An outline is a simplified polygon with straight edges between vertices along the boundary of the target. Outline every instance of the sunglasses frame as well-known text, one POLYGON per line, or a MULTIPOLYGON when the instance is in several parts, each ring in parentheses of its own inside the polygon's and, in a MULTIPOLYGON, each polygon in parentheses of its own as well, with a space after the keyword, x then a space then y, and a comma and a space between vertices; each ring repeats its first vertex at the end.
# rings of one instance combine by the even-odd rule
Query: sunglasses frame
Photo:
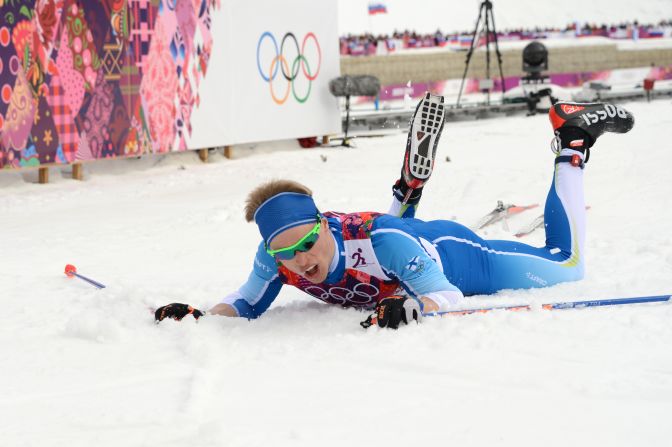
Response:
POLYGON ((296 252, 306 252, 312 249, 319 238, 319 232, 321 228, 321 216, 317 215, 317 221, 314 227, 294 244, 290 246, 273 250, 265 243, 266 252, 277 259, 284 260, 291 260, 296 256, 296 252), (308 250, 301 246, 313 235, 317 237, 313 240, 313 245, 308 250), (293 255, 289 258, 285 258, 277 255, 285 252, 289 252, 293 255))

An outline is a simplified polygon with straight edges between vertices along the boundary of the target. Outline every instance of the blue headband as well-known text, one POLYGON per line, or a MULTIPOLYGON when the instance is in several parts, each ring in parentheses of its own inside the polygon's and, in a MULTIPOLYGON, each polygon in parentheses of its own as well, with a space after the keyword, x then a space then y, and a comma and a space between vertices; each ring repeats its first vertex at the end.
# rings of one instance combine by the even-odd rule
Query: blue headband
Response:
POLYGON ((298 226, 311 223, 315 223, 319 212, 312 198, 305 194, 289 192, 283 192, 268 199, 259 206, 254 215, 254 219, 266 244, 270 244, 273 238, 283 231, 298 226))

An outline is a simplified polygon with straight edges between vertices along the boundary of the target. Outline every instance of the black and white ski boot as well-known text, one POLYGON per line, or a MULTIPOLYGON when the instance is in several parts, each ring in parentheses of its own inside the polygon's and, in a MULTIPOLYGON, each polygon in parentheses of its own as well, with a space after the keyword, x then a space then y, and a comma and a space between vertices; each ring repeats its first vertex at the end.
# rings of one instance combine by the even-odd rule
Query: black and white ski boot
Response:
POLYGON ((625 133, 632 129, 634 125, 634 116, 622 107, 607 103, 580 103, 558 102, 549 110, 549 116, 555 135, 554 139, 551 144, 554 152, 559 153, 561 149, 565 148, 577 150, 585 154, 585 162, 588 161, 590 147, 594 144, 599 136, 606 132, 625 133))
POLYGON ((433 170, 438 142, 442 131, 445 118, 445 112, 444 97, 437 95, 433 95, 428 92, 418 104, 410 123, 403 166, 401 174, 401 180, 397 186, 403 193, 402 203, 406 204, 414 196, 419 196, 420 191, 431 175, 433 170))

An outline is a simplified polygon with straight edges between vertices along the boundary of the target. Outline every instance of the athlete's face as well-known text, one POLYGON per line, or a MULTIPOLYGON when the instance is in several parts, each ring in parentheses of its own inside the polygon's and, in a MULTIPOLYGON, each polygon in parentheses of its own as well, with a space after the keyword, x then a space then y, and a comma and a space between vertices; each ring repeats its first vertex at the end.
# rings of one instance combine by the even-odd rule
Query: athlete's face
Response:
MULTIPOLYGON (((288 268, 289 270, 302 276, 313 283, 319 283, 324 282, 328 274, 329 266, 333 257, 335 248, 326 219, 322 219, 318 239, 314 246, 309 250, 305 252, 297 252, 294 258, 290 260, 281 260, 282 264, 288 268)), ((285 247, 290 247, 307 234, 314 226, 314 224, 307 224, 288 229, 277 235, 272 241, 270 245, 270 249, 277 249, 285 247)))

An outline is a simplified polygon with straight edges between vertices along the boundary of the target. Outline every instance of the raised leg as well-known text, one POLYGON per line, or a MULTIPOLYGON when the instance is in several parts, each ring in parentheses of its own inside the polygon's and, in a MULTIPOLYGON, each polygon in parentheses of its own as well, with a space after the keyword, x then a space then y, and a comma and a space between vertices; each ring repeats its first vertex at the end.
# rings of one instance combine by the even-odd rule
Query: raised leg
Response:
POLYGON ((466 294, 479 294, 492 293, 499 290, 550 286, 562 282, 580 280, 585 274, 585 255, 584 251, 586 224, 583 177, 585 164, 588 160, 590 148, 603 132, 626 133, 634 126, 634 118, 630 113, 619 107, 609 104, 592 104, 558 103, 551 109, 550 117, 556 136, 554 140, 559 148, 556 152, 553 180, 547 198, 545 209, 546 243, 544 247, 535 247, 515 241, 493 240, 484 240, 462 228, 453 229, 453 234, 448 234, 433 241, 441 253, 448 279, 466 294))
POLYGON ((413 217, 419 203, 424 185, 432 174, 435 160, 437 146, 443 127, 445 116, 445 108, 442 96, 438 96, 427 93, 418 104, 410 122, 405 154, 400 179, 393 185, 393 200, 389 214, 404 218, 413 217))

